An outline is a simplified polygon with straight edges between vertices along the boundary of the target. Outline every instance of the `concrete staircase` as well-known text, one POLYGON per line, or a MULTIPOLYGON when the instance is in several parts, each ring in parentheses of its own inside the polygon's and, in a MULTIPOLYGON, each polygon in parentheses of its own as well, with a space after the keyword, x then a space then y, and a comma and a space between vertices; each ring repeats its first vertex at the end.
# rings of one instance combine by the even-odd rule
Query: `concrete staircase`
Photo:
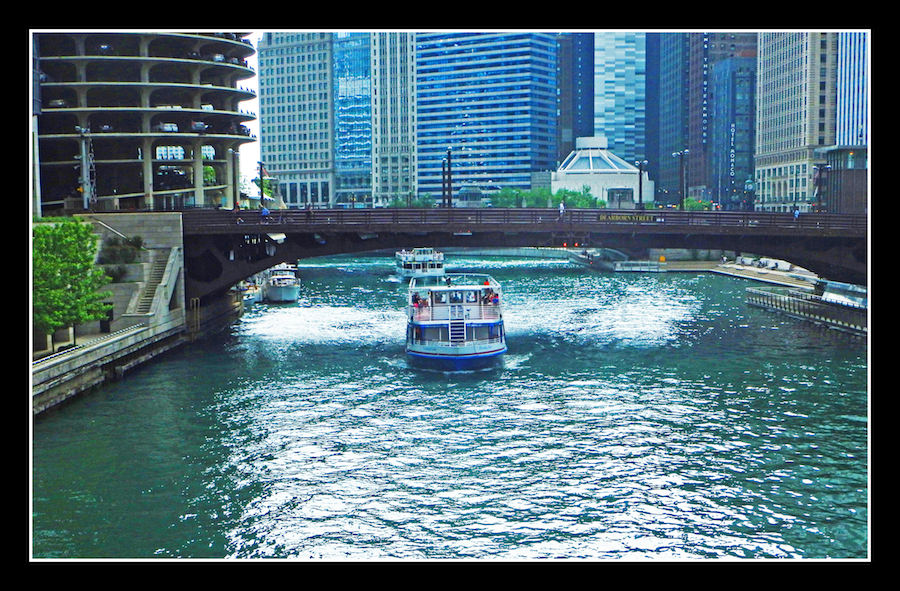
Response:
POLYGON ((169 256, 169 249, 164 251, 159 252, 151 268, 150 275, 144 288, 137 306, 136 314, 150 314, 157 289, 165 273, 169 256))

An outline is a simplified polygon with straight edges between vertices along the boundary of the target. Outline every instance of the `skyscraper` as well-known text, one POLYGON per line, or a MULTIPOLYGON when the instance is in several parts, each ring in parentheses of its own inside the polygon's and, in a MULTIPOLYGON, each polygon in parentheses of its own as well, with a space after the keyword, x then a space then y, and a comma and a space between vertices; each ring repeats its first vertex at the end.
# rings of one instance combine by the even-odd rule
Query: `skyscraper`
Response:
POLYGON ((589 137, 593 135, 593 110, 594 70, 593 66, 594 52, 593 43, 594 33, 565 33, 558 36, 558 69, 559 117, 557 133, 557 158, 560 163, 575 149, 575 140, 580 137, 589 137))
POLYGON ((671 155, 688 147, 688 97, 689 79, 688 36, 683 33, 660 33, 659 68, 659 134, 657 194, 657 201, 670 204, 678 202, 680 195, 680 162, 671 155))
POLYGON ((869 88, 868 61, 868 32, 839 32, 838 55, 836 133, 836 145, 868 145, 868 92, 869 88))
POLYGON ((809 211, 817 207, 814 177, 819 160, 815 149, 835 144, 838 32, 760 32, 758 45, 755 172, 756 180, 756 209, 766 211, 809 211))
POLYGON ((595 70, 594 93, 594 135, 607 138, 610 151, 628 162, 647 157, 645 142, 646 116, 646 34, 633 32, 596 32, 594 36, 594 66, 595 70))
POLYGON ((722 32, 704 32, 700 33, 688 33, 689 61, 688 98, 688 137, 687 148, 691 151, 687 160, 687 177, 688 195, 709 202, 713 197, 713 163, 711 157, 711 138, 713 122, 713 74, 715 65, 723 60, 738 57, 752 57, 756 55, 757 33, 722 32))
POLYGON ((372 140, 372 187, 375 203, 388 204, 393 199, 404 199, 415 195, 417 162, 416 147, 416 85, 415 32, 378 32, 372 34, 371 44, 372 100, 373 117, 372 140))
POLYGON ((820 210, 833 213, 868 213, 868 163, 869 99, 868 32, 840 32, 838 36, 838 60, 835 145, 816 151, 823 161, 819 163, 814 179, 817 191, 816 203, 820 210))
POLYGON ((281 195, 288 207, 317 206, 330 206, 334 204, 335 170, 334 130, 333 37, 331 33, 305 32, 267 33, 262 36, 259 45, 259 91, 261 144, 260 155, 268 173, 277 178, 281 195))
POLYGON ((503 33, 417 33, 418 192, 435 196, 442 194, 443 162, 450 149, 454 191, 471 184, 482 189, 495 185, 525 189, 532 187, 532 173, 556 169, 556 121, 557 99, 555 34, 510 32, 503 33))
POLYGON ((335 152, 335 174, 334 203, 347 207, 353 207, 371 202, 372 188, 372 97, 371 54, 370 33, 334 33, 333 49, 334 61, 333 68, 335 152))
POLYGON ((719 61, 713 67, 710 88, 712 92, 708 158, 710 170, 709 198, 727 210, 749 209, 752 205, 752 191, 755 121, 756 56, 748 57, 733 57, 719 61))

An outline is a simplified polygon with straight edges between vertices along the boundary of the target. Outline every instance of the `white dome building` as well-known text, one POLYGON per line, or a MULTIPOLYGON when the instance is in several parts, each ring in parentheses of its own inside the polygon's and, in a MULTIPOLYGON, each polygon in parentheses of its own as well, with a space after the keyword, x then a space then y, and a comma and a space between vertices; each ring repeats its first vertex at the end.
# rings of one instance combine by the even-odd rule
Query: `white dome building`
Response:
POLYGON ((606 202, 608 209, 637 209, 640 201, 646 209, 653 208, 654 182, 650 181, 647 172, 643 170, 643 181, 639 182, 640 170, 609 151, 607 137, 582 137, 577 139, 575 148, 552 176, 551 187, 554 193, 561 189, 581 192, 584 187, 588 187, 592 196, 596 197, 606 202))

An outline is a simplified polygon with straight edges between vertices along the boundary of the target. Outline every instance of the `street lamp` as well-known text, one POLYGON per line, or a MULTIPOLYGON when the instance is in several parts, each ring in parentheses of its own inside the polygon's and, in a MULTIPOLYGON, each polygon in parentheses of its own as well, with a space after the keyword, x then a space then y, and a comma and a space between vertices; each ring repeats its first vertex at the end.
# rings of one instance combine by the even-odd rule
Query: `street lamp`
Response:
POLYGON ((446 185, 445 202, 447 208, 452 207, 452 168, 451 147, 448 147, 447 150, 445 162, 446 166, 446 185))
POLYGON ((639 198, 638 209, 643 211, 642 191, 643 167, 648 164, 648 160, 643 160, 639 161, 635 161, 635 164, 638 168, 639 172, 639 198))
POLYGON ((684 162, 684 157, 689 154, 688 148, 674 153, 671 156, 680 158, 680 183, 679 188, 680 198, 679 209, 684 210, 684 193, 685 195, 684 185, 685 181, 684 176, 685 167, 684 162))

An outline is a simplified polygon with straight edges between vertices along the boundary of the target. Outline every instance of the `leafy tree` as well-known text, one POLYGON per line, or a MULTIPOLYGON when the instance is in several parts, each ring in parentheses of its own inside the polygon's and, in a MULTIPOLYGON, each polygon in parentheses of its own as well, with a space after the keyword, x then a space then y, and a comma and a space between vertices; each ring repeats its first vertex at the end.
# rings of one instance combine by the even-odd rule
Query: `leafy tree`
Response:
POLYGON ((684 201, 684 209, 687 211, 693 211, 712 210, 712 203, 708 201, 703 201, 698 199, 692 198, 686 198, 684 201))
POLYGON ((417 208, 435 208, 435 199, 429 194, 425 194, 420 197, 410 196, 409 198, 396 196, 392 198, 388 205, 391 208, 404 208, 408 207, 417 208))
MULTIPOLYGON (((261 196, 265 196, 274 197, 275 188, 277 184, 274 179, 266 178, 262 180, 261 196)), ((260 178, 258 177, 251 181, 258 187, 260 187, 260 178)))
POLYGON ((96 240, 90 225, 76 220, 70 220, 55 224, 38 224, 33 227, 32 258, 33 274, 32 280, 33 326, 48 335, 60 328, 71 326, 103 318, 110 307, 101 301, 111 296, 111 292, 97 293, 98 288, 111 282, 106 274, 94 264, 97 248, 96 240))
POLYGON ((489 196, 492 207, 504 208, 521 207, 525 197, 522 191, 518 189, 510 187, 502 187, 500 191, 489 196))

